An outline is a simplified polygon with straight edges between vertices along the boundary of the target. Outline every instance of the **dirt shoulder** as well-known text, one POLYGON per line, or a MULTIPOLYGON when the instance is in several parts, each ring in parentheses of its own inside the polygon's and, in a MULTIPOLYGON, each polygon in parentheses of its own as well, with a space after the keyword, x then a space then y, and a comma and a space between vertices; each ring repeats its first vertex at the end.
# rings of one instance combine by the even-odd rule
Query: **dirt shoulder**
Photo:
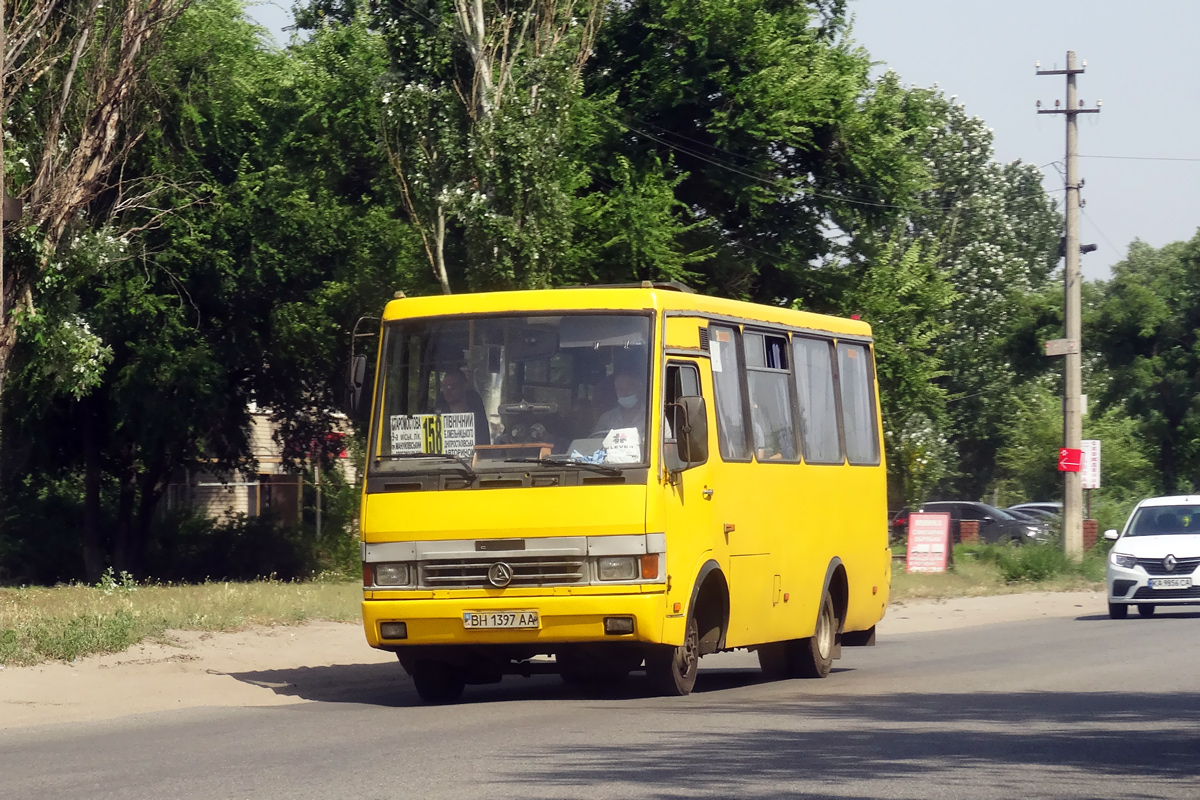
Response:
MULTIPOLYGON (((88 657, 74 662, 0 668, 0 728, 107 719, 134 714, 193 707, 264 706, 308 702, 307 698, 337 699, 340 694, 349 695, 358 685, 378 680, 382 669, 398 669, 394 656, 367 647, 359 624, 317 622, 296 626, 259 627, 233 633, 171 632, 170 642, 142 644, 118 654, 88 657)), ((1041 618, 1100 613, 1104 607, 1104 592, 1031 593, 938 600, 916 600, 892 605, 878 630, 881 637, 1041 618)))

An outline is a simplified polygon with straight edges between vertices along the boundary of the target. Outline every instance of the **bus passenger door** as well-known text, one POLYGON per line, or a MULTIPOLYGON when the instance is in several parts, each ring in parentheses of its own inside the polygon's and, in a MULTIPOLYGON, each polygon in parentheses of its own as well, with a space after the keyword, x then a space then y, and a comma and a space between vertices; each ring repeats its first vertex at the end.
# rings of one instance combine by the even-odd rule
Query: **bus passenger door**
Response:
POLYGON ((664 642, 682 643, 695 572, 705 557, 713 558, 714 533, 713 494, 710 465, 714 459, 715 436, 711 393, 702 389, 700 364, 692 360, 673 359, 667 364, 663 387, 662 479, 661 484, 662 520, 667 539, 667 574, 671 576, 664 636, 664 642), (675 403, 682 396, 697 396, 705 398, 710 445, 709 457, 702 463, 686 463, 681 459, 676 434, 682 421, 675 403))

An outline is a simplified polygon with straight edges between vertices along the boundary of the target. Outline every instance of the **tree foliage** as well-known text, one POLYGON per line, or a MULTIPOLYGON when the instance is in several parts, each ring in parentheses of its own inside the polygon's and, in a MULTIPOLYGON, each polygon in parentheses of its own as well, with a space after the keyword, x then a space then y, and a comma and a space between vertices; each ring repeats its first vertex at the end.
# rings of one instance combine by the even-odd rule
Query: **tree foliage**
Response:
POLYGON ((0 117, 5 123, 3 154, 8 190, 26 203, 23 219, 6 227, 15 234, 0 271, 0 389, 17 343, 19 322, 36 314, 39 283, 53 270, 68 269, 73 259, 57 257, 68 227, 105 192, 116 193, 109 206, 112 211, 145 204, 155 188, 113 175, 156 116, 142 101, 141 83, 169 27, 187 7, 190 0, 15 0, 5 6, 6 46, 0 56, 0 117))
POLYGON ((1200 233, 1190 241, 1173 243, 1157 250, 1142 242, 1132 243, 1127 258, 1114 267, 1112 279, 1099 287, 1100 296, 1089 312, 1089 327, 1096 332, 1089 346, 1095 348, 1111 376, 1101 394, 1105 406, 1121 408, 1138 422, 1143 436, 1155 447, 1155 464, 1161 477, 1158 488, 1165 493, 1192 492, 1200 485, 1200 277, 1200 233))
MULTIPOLYGON (((301 472, 320 460, 340 396, 351 328, 399 289, 418 293, 679 279, 710 293, 823 312, 859 315, 874 327, 892 503, 995 492, 1044 496, 1058 485, 1041 454, 1059 435, 1041 340, 1054 337, 1062 305, 1053 278, 1061 220, 1031 165, 995 163, 987 126, 937 89, 908 88, 892 73, 873 79, 869 55, 854 43, 843 0, 628 0, 510 0, 489 4, 464 0, 314 0, 298 10, 306 35, 283 50, 267 46, 236 0, 20 0, 9 30, 26 36, 26 11, 52 7, 63 15, 28 18, 53 35, 9 51, 7 160, 30 208, 23 228, 10 232, 3 296, 23 303, 17 315, 0 312, 0 370, 13 378, 2 413, 10 430, 0 488, 27 532, 49 519, 85 565, 57 577, 139 567, 170 549, 159 535, 163 491, 185 469, 254 472, 248 437, 251 405, 272 411, 288 468, 301 472)), ((1139 476, 1162 470, 1165 488, 1190 487, 1197 465, 1193 348, 1197 242, 1156 251, 1137 244, 1109 284, 1088 289, 1097 340, 1089 383, 1106 404, 1087 424, 1106 441, 1106 502, 1115 510, 1146 488, 1139 476)), ((186 525, 167 535, 196 544, 186 525)), ((0 531, 0 558, 15 545, 0 531)))

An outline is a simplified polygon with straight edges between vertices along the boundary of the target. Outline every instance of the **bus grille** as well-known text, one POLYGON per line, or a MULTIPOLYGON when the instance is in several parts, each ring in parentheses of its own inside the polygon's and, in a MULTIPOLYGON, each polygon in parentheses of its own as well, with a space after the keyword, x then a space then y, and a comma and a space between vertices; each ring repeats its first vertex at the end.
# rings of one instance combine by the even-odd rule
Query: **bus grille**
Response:
POLYGON ((1200 563, 1200 558, 1192 557, 1178 559, 1175 569, 1169 573, 1166 569, 1162 559, 1149 559, 1141 558, 1137 560, 1138 565, 1142 566, 1148 574, 1153 575, 1172 576, 1170 575, 1186 576, 1191 575, 1200 563))
POLYGON ((488 581, 488 569, 501 560, 512 568, 513 574, 509 587, 569 585, 588 582, 585 560, 575 556, 557 557, 556 556, 509 558, 488 560, 470 559, 437 560, 420 563, 420 584, 422 588, 496 588, 488 581))

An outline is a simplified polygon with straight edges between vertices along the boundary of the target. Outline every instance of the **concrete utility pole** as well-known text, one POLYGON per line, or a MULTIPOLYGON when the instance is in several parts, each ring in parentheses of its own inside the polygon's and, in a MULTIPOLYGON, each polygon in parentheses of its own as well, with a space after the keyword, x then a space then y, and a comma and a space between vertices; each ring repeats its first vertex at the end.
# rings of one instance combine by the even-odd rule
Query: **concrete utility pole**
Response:
MULTIPOLYGON (((1079 229, 1080 189, 1077 160, 1077 113, 1099 113, 1099 102, 1096 108, 1086 109, 1076 96, 1076 75, 1084 72, 1083 67, 1077 66, 1075 51, 1068 51, 1066 70, 1037 70, 1037 75, 1066 75, 1066 107, 1060 109, 1056 100, 1054 109, 1038 109, 1038 114, 1066 114, 1066 216, 1064 281, 1065 301, 1065 334, 1064 447, 1076 452, 1082 447, 1081 304, 1080 249, 1079 229)), ((1073 560, 1081 560, 1083 555, 1082 500, 1081 473, 1077 471, 1064 471, 1064 550, 1073 560)))

